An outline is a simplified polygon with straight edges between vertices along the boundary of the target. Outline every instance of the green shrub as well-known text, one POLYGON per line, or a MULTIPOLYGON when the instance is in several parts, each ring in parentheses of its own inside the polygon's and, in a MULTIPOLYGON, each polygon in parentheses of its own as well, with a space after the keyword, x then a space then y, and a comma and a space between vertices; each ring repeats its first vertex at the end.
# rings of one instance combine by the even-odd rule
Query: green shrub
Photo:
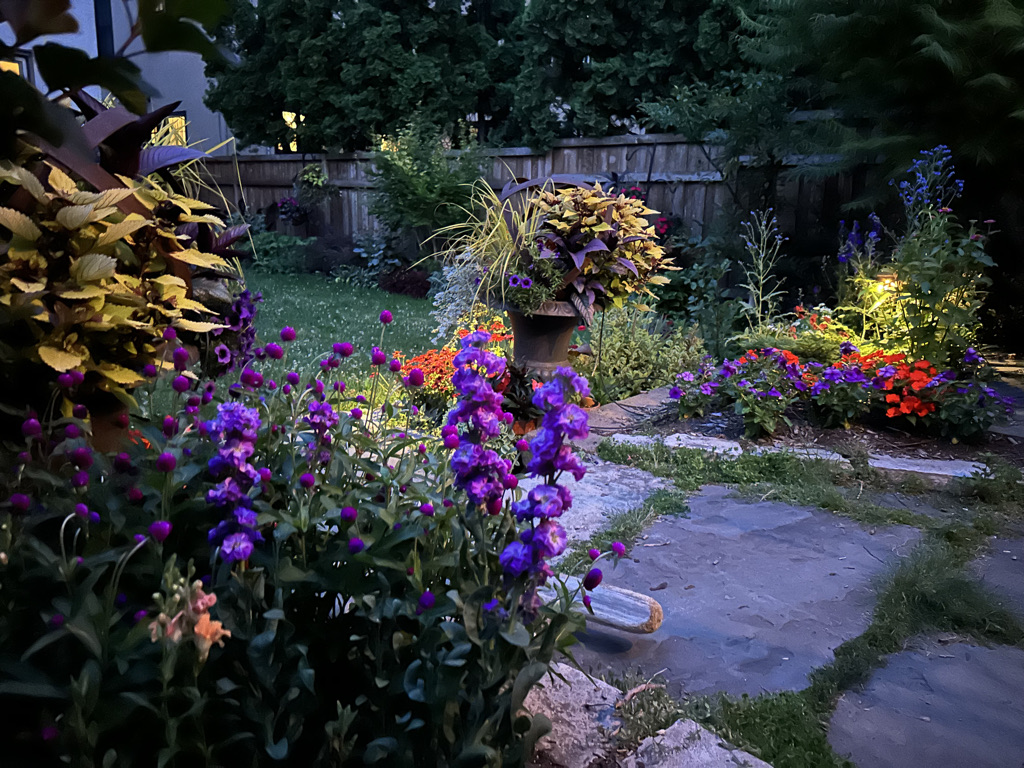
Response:
POLYGON ((261 271, 278 274, 299 274, 309 272, 311 248, 316 242, 316 237, 305 238, 282 233, 268 231, 253 235, 251 247, 254 254, 254 265, 261 271))
POLYGON ((672 383, 677 372, 697 367, 704 356, 703 343, 693 328, 678 326, 654 313, 642 311, 631 305, 623 309, 611 309, 606 311, 596 330, 592 331, 590 337, 591 354, 577 356, 573 366, 590 380, 592 396, 600 403, 611 402, 672 383))

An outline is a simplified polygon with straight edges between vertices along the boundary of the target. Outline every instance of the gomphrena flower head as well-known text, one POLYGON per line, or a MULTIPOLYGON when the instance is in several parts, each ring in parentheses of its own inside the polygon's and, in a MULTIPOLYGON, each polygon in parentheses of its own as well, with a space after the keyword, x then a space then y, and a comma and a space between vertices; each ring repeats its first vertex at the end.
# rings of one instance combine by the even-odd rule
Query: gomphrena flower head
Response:
POLYGON ((148 531, 151 537, 158 542, 163 542, 170 534, 173 527, 169 521, 162 520, 158 520, 149 525, 148 531))
POLYGON ((390 324, 393 320, 393 316, 391 312, 385 309, 380 314, 379 319, 382 324, 386 325, 390 324))
POLYGON ((290 342, 295 340, 297 335, 295 329, 289 326, 286 326, 281 329, 280 333, 280 337, 282 341, 286 342, 290 342))

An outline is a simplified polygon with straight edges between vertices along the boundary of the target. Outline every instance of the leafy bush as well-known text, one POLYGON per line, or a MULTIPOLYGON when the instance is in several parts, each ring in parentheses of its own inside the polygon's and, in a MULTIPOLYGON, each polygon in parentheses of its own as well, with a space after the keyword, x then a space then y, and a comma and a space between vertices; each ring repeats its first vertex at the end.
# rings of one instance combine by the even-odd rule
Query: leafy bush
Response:
MULTIPOLYGON (((489 334, 470 334, 455 362, 461 399, 439 438, 419 437, 389 426, 405 409, 406 390, 419 384, 413 371, 405 378, 374 348, 372 410, 326 368, 318 379, 289 371, 284 359, 292 331, 282 330, 283 344, 265 344, 265 363, 247 367, 227 389, 176 377, 174 410, 158 423, 144 423, 122 453, 108 457, 89 448, 85 415, 23 422, 21 443, 3 447, 5 499, 0 505, 0 587, 6 599, 0 616, 4 757, 14 762, 62 761, 80 765, 225 764, 319 766, 353 764, 408 766, 424 764, 520 765, 545 723, 520 711, 526 693, 581 624, 572 593, 555 583, 555 600, 544 603, 538 591, 552 573, 545 560, 565 549, 565 533, 553 518, 572 503, 555 478, 563 469, 581 477, 584 468, 562 445, 586 434, 586 416, 572 401, 587 394, 586 382, 567 370, 533 394, 546 421, 529 448, 529 472, 546 483, 510 507, 502 498, 516 483, 508 462, 488 448, 504 416, 491 384, 504 372, 501 361, 481 348, 489 334)), ((330 359, 351 354, 341 343, 330 359)))
POLYGON ((417 112, 394 136, 380 137, 379 148, 374 154, 372 178, 375 185, 370 211, 395 235, 420 230, 423 237, 460 221, 470 203, 473 185, 481 176, 483 157, 473 136, 467 132, 460 136, 462 148, 457 154, 452 153, 451 139, 417 112))
POLYGON ((279 274, 297 274, 309 272, 310 254, 312 246, 317 242, 316 237, 304 238, 287 234, 270 231, 252 235, 252 246, 254 257, 254 265, 261 271, 279 274))
POLYGON ((600 403, 612 402, 671 383, 677 371, 695 366, 704 356, 703 344, 693 329, 686 329, 651 312, 643 312, 631 304, 622 309, 610 309, 603 316, 599 327, 590 336, 591 355, 576 355, 573 365, 580 373, 588 376, 594 398, 600 403))

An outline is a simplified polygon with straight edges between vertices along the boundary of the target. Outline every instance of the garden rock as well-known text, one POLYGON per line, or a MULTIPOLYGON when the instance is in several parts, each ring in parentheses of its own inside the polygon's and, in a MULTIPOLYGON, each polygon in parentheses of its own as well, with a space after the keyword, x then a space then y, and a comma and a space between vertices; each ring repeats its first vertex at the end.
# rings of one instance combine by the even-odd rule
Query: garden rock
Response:
POLYGON ((619 763, 622 768, 771 768, 767 763, 745 752, 725 743, 714 734, 691 720, 680 720, 659 735, 644 739, 634 754, 627 757, 619 763))
POLYGON ((994 593, 1000 605, 1024 620, 1024 539, 1015 539, 1003 537, 993 537, 986 552, 971 564, 972 570, 978 575, 984 586, 994 593))
POLYGON ((530 713, 546 715, 552 722, 552 731, 538 741, 533 765, 562 768, 589 768, 592 762, 610 755, 614 750, 614 735, 622 724, 617 717, 616 705, 623 695, 620 690, 600 680, 589 678, 577 669, 561 663, 552 664, 556 677, 545 677, 540 684, 532 689, 525 700, 525 707, 530 713))
POLYGON ((877 670, 862 690, 847 692, 841 697, 831 721, 829 740, 837 754, 850 756, 858 768, 908 768, 912 766, 952 768, 1019 768, 1024 762, 1024 650, 1012 647, 984 648, 961 642, 945 642, 939 638, 919 641, 914 648, 889 657, 885 666, 877 670))

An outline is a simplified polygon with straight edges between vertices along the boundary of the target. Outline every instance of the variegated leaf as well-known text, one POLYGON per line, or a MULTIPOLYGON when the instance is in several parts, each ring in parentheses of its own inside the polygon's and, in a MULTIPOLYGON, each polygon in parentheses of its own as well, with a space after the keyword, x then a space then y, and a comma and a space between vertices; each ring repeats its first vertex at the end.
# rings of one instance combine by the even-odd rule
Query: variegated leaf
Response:
POLYGON ((97 241, 97 247, 102 247, 118 241, 142 228, 151 222, 138 214, 133 214, 128 215, 123 221, 109 226, 97 241))
POLYGON ((174 321, 174 326, 181 330, 199 333, 206 333, 218 329, 223 329, 229 327, 224 325, 210 322, 198 322, 180 318, 174 321))
POLYGON ((51 165, 51 169, 48 178, 48 182, 51 188, 61 195, 72 195, 79 191, 73 179, 58 167, 51 165))
POLYGON ((112 257, 97 253, 89 253, 76 260, 71 266, 70 274, 73 279, 80 284, 112 277, 115 273, 117 262, 112 257))
POLYGON ((228 266, 226 261, 220 257, 212 254, 206 254, 194 249, 191 249, 170 254, 167 254, 169 258, 191 265, 205 268, 224 267, 228 266))
POLYGON ((60 209, 56 215, 56 221, 63 227, 68 230, 77 230, 90 221, 94 210, 93 205, 72 205, 60 209))

